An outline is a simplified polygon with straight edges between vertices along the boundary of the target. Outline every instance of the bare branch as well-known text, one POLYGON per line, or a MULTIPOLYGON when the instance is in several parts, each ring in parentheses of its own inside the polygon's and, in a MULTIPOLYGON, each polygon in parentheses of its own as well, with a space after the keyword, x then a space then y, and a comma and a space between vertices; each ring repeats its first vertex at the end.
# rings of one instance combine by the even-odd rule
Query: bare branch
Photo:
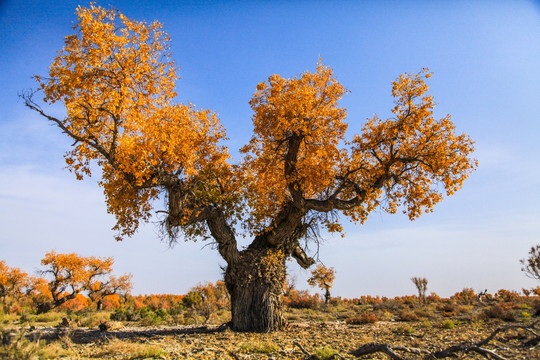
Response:
POLYGON ((539 320, 527 325, 511 325, 500 327, 495 330, 486 338, 476 343, 462 343, 451 346, 443 350, 432 352, 423 349, 401 346, 395 346, 386 344, 374 343, 365 344, 355 350, 350 352, 351 355, 358 357, 379 352, 385 353, 393 359, 398 360, 405 360, 405 358, 395 352, 400 351, 421 355, 426 355, 426 358, 432 358, 439 359, 451 357, 456 357, 456 354, 461 353, 475 352, 482 355, 487 358, 492 358, 496 360, 506 360, 508 359, 498 354, 493 350, 487 349, 483 347, 495 338, 497 334, 512 329, 521 329, 531 333, 539 340, 540 336, 534 331, 540 322, 539 320))
POLYGON ((62 121, 54 117, 47 114, 42 110, 40 106, 33 101, 33 96, 35 92, 29 92, 21 95, 21 96, 25 103, 25 106, 35 111, 41 115, 54 123, 66 134, 74 140, 76 145, 77 142, 82 142, 88 145, 93 148, 106 159, 110 161, 111 160, 109 152, 100 144, 98 140, 94 138, 93 140, 78 135, 66 127, 62 121))

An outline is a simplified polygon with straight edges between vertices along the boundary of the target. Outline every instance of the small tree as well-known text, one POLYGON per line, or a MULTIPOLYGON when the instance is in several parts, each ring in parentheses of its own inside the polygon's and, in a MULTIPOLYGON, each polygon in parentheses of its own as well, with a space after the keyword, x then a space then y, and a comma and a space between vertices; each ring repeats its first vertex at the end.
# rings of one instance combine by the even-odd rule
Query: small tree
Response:
POLYGON ((27 273, 23 272, 18 268, 10 268, 3 259, 0 263, 0 303, 2 304, 2 308, 5 313, 9 313, 12 303, 19 301, 23 296, 30 283, 30 279, 27 273))
POLYGON ((86 257, 80 256, 74 253, 66 254, 56 253, 54 250, 45 255, 40 263, 47 268, 39 273, 52 279, 47 283, 47 290, 49 294, 44 294, 40 290, 41 296, 38 297, 37 307, 38 313, 44 313, 60 306, 70 300, 76 298, 79 293, 86 291, 92 296, 99 300, 101 295, 112 295, 114 290, 129 289, 131 286, 129 280, 132 275, 127 275, 117 278, 111 275, 114 261, 112 257, 106 258, 86 257))
POLYGON ((520 262, 523 267, 520 269, 529 277, 540 281, 540 244, 532 247, 529 252, 529 257, 525 259, 521 259, 520 262))
POLYGON ((411 280, 415 285, 418 291, 419 297, 423 304, 426 300, 425 293, 426 295, 428 281, 426 278, 414 277, 412 277, 411 280))
POLYGON ((104 281, 95 281, 88 286, 88 294, 90 298, 96 305, 96 310, 101 310, 103 306, 103 301, 106 297, 114 295, 118 295, 127 296, 131 292, 132 288, 132 274, 125 274, 117 278, 115 275, 110 275, 109 278, 104 281))
POLYGON ((311 272, 311 276, 308 280, 308 285, 313 286, 319 287, 321 290, 325 290, 325 302, 327 305, 331 298, 330 289, 333 285, 333 282, 335 278, 335 272, 334 268, 328 268, 322 264, 318 264, 311 272))

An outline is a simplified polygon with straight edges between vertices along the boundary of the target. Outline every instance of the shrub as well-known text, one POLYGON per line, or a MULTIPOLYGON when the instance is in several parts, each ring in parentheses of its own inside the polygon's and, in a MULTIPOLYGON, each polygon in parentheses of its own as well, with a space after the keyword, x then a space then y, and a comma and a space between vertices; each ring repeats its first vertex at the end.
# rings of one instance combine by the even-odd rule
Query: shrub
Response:
POLYGON ((99 324, 104 322, 109 319, 110 319, 110 315, 108 313, 104 312, 93 312, 95 313, 90 313, 85 316, 79 317, 77 320, 78 324, 83 327, 94 328, 98 326, 99 324))
POLYGON ((500 299, 505 302, 512 302, 518 300, 520 296, 517 292, 504 289, 500 289, 495 295, 496 298, 500 299))
POLYGON ((322 303, 322 301, 318 294, 312 295, 307 292, 308 291, 302 290, 293 290, 288 297, 284 299, 287 306, 291 308, 308 309, 315 309, 319 308, 322 303))
POLYGON ((329 347, 325 346, 326 347, 320 347, 316 349, 315 348, 314 358, 317 360, 327 360, 334 359, 338 353, 337 351, 329 347))
POLYGON ((193 307, 201 303, 202 302, 202 298, 200 294, 199 293, 194 291, 190 291, 182 300, 183 305, 187 307, 193 307))
POLYGON ((427 296, 427 300, 429 300, 431 302, 437 302, 441 300, 440 296, 434 292, 431 292, 429 296, 427 296))
POLYGON ((395 312, 403 308, 403 304, 400 299, 387 299, 383 302, 379 303, 375 303, 373 306, 374 310, 382 310, 386 311, 395 312))
POLYGON ((432 317, 433 314, 430 311, 422 309, 418 309, 414 310, 414 312, 417 316, 419 318, 428 318, 432 317))
POLYGON ((393 331, 396 333, 402 335, 411 335, 415 333, 415 329, 408 325, 400 325, 393 331))
POLYGON ((355 303, 360 304, 367 304, 372 305, 382 303, 383 301, 379 296, 373 297, 369 295, 365 296, 360 296, 362 297, 355 302, 355 303))
POLYGON ((376 312, 376 315, 380 322, 381 321, 390 321, 394 319, 395 317, 394 313, 385 310, 381 310, 376 312))
POLYGON ((514 321, 516 320, 514 314, 509 310, 500 304, 498 304, 490 307, 484 310, 484 314, 488 317, 490 318, 499 319, 505 321, 514 321))
POLYGON ((444 320, 441 324, 441 327, 444 329, 453 329, 456 325, 456 324, 453 320, 447 319, 448 320, 444 320))
POLYGON ((425 320, 423 321, 422 322, 422 327, 423 327, 428 329, 432 327, 432 323, 430 321, 426 320, 425 320))
POLYGON ((154 310, 155 313, 157 317, 158 317, 162 320, 166 320, 170 318, 170 316, 167 312, 166 310, 159 308, 161 309, 154 310))
POLYGON ((117 321, 137 321, 141 318, 140 317, 139 313, 135 312, 131 309, 119 308, 114 311, 110 316, 110 320, 117 321))
POLYGON ((372 312, 364 312, 358 315, 349 316, 345 321, 347 324, 351 325, 355 325, 372 324, 378 322, 379 320, 376 315, 372 312))
POLYGON ((160 323, 163 319, 155 313, 152 309, 147 307, 144 307, 138 310, 141 322, 146 325, 154 325, 160 323))
POLYGON ((442 314, 444 316, 448 317, 453 316, 456 314, 458 307, 457 305, 450 303, 445 303, 438 306, 437 305, 437 310, 439 310, 442 314))
POLYGON ((412 311, 408 310, 400 310, 398 314, 398 320, 401 321, 415 321, 419 319, 417 315, 412 311))
POLYGON ((526 311, 522 311, 520 314, 520 317, 525 320, 530 318, 531 317, 533 316, 528 312, 526 311))
POLYGON ((462 304, 472 304, 477 298, 477 296, 472 288, 465 288, 461 291, 456 293, 450 298, 462 304))

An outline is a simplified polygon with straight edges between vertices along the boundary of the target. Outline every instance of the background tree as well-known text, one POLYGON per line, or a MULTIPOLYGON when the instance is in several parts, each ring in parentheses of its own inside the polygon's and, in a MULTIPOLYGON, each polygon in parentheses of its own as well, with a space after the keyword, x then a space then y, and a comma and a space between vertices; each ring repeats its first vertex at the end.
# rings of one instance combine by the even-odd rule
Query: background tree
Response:
POLYGON ((540 244, 532 247, 529 251, 529 257, 525 259, 521 259, 520 262, 522 265, 522 271, 529 277, 540 281, 540 244))
POLYGON ((132 283, 132 274, 126 274, 118 277, 111 275, 106 279, 102 281, 97 280, 92 283, 87 285, 88 293, 89 297, 95 305, 97 310, 101 310, 102 308, 104 299, 113 295, 126 296, 131 292, 133 286, 132 283))
POLYGON ((4 313, 9 313, 12 305, 22 299, 30 285, 30 278, 27 273, 23 272, 18 268, 12 268, 8 266, 4 260, 0 260, 0 299, 4 313))
MULTIPOLYGON (((39 303, 37 307, 39 313, 47 312, 57 307, 74 298, 85 289, 90 280, 90 273, 87 268, 87 259, 74 253, 66 254, 59 254, 54 251, 46 253, 45 257, 41 260, 41 264, 47 269, 40 271, 41 274, 52 279, 48 283, 48 290, 51 297, 51 301, 39 303)), ((99 270, 101 275, 103 268, 104 263, 99 270)))
POLYGON ((117 290, 129 289, 131 285, 130 281, 131 275, 127 275, 117 278, 111 275, 114 261, 112 257, 106 258, 86 257, 80 256, 74 253, 66 254, 58 253, 51 251, 41 260, 41 264, 47 268, 40 273, 52 279, 47 283, 47 289, 50 296, 42 296, 38 297, 43 301, 37 304, 38 313, 43 313, 51 310, 65 303, 69 300, 75 299, 81 292, 87 291, 99 301, 99 296, 116 289, 113 285, 117 286, 117 290))
POLYGON ((419 299, 420 299, 422 303, 425 303, 426 299, 425 293, 426 295, 428 281, 426 278, 416 277, 412 277, 411 280, 413 282, 417 289, 419 295, 419 299))
POLYGON ((335 278, 335 271, 333 267, 329 268, 319 263, 311 272, 311 277, 307 280, 309 285, 319 287, 320 289, 325 291, 325 303, 328 304, 331 298, 330 289, 333 285, 333 282, 335 278))
POLYGON ((26 294, 31 303, 36 309, 40 309, 40 304, 51 303, 53 299, 51 293, 49 289, 49 283, 47 279, 40 277, 32 277, 30 287, 26 294))
POLYGON ((316 70, 291 79, 273 75, 259 85, 250 102, 253 112, 254 135, 242 150, 244 156, 238 164, 231 165, 227 148, 221 145, 225 132, 214 113, 174 102, 176 69, 169 52, 168 37, 157 22, 150 24, 129 20, 121 12, 92 5, 88 8, 77 7, 76 33, 66 37, 64 47, 51 65, 48 78, 36 76, 45 103, 62 102, 66 109, 66 117, 60 118, 47 114, 34 99, 35 92, 23 95, 26 105, 58 126, 75 143, 65 157, 69 169, 80 179, 91 174, 91 163, 100 167, 108 211, 116 216, 117 239, 134 234, 140 223, 149 221, 156 198, 163 197, 166 201, 162 225, 165 234, 172 243, 181 235, 188 239, 212 237, 226 264, 225 282, 231 297, 232 328, 245 331, 268 331, 283 328, 282 293, 286 270, 285 261, 291 256, 305 269, 315 262, 305 252, 301 242, 315 239, 321 225, 331 231, 341 231, 339 213, 355 222, 364 222, 371 211, 380 206, 391 214, 401 208, 413 220, 443 199, 442 191, 449 195, 457 191, 477 164, 471 157, 473 142, 465 135, 456 135, 449 115, 437 121, 433 116, 433 99, 424 80, 432 75, 425 69, 417 75, 403 74, 393 83, 392 92, 395 98, 394 117, 384 121, 375 116, 367 121, 360 134, 346 140, 346 110, 337 104, 346 91, 336 79, 331 69, 319 62, 316 70), (236 235, 240 231, 254 239, 246 249, 238 250, 236 235))

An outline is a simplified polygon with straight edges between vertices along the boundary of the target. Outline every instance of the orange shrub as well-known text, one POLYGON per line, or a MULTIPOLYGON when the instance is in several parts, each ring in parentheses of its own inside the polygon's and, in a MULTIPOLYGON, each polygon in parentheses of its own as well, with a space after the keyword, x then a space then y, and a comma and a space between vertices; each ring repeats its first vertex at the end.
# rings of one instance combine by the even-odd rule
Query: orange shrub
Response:
POLYGON ((284 297, 284 302, 288 307, 293 308, 304 308, 313 309, 317 308, 322 304, 322 300, 318 294, 313 295, 309 294, 307 290, 294 290, 290 292, 289 296, 284 297))
POLYGON ((500 289, 495 295, 495 297, 505 302, 512 302, 518 300, 520 297, 518 293, 514 291, 510 291, 505 289, 500 289))
POLYGON ((431 301, 432 302, 439 302, 441 299, 439 295, 434 292, 431 292, 430 295, 427 296, 427 300, 431 301))
POLYGON ((378 322, 379 319, 377 317, 373 312, 362 312, 361 314, 357 315, 353 315, 347 318, 345 321, 348 324, 353 325, 372 324, 378 322))
POLYGON ((383 298, 382 300, 379 296, 374 297, 370 295, 365 295, 367 296, 361 296, 360 300, 356 303, 363 304, 367 304, 371 305, 381 303, 383 302, 383 298))
POLYGON ((451 298, 452 299, 459 303, 464 304, 472 304, 477 298, 477 296, 472 288, 464 288, 463 290, 454 294, 451 298))

